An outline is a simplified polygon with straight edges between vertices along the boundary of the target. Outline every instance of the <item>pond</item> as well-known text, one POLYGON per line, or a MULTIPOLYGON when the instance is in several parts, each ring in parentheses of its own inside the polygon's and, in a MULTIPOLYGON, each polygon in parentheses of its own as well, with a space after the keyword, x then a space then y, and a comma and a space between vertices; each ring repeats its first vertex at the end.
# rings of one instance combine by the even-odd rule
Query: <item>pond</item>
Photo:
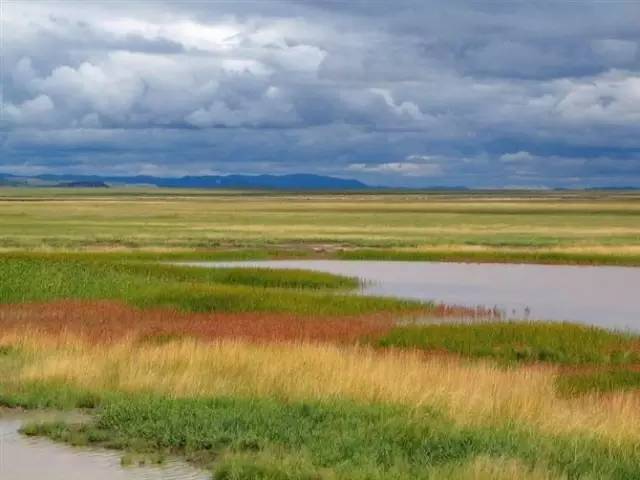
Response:
POLYGON ((55 443, 45 439, 28 437, 19 433, 20 428, 24 423, 46 421, 69 420, 68 414, 63 415, 50 412, 24 412, 0 411, 0 479, 5 480, 169 480, 199 480, 210 479, 211 475, 180 462, 171 460, 160 466, 140 467, 122 467, 120 461, 122 453, 101 449, 77 448, 55 443))
POLYGON ((474 307, 498 308, 509 318, 581 322, 608 328, 640 331, 640 268, 626 267, 513 264, 488 264, 423 262, 312 260, 280 260, 276 261, 210 262, 187 262, 182 264, 204 267, 251 267, 305 269, 357 277, 365 281, 360 293, 367 295, 379 295, 474 307))

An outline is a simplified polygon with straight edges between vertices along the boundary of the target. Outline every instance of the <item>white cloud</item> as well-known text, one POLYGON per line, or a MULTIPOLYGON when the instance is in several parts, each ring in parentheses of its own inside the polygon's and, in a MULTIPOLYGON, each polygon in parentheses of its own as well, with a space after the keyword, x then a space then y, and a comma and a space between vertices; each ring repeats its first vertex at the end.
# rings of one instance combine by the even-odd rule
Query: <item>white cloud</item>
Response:
POLYGON ((167 169, 172 161, 199 171, 214 159, 230 169, 280 170, 346 172, 374 178, 394 177, 409 181, 430 177, 456 184, 491 182, 499 175, 537 175, 536 184, 565 175, 567 179, 617 171, 640 182, 637 156, 640 149, 640 38, 631 4, 606 5, 588 0, 589 9, 563 3, 550 11, 526 3, 476 6, 414 0, 388 5, 372 2, 170 2, 155 0, 132 2, 115 9, 111 1, 33 1, 8 3, 3 10, 4 44, 3 126, 0 163, 49 162, 52 169, 92 164, 92 156, 123 162, 142 171, 148 163, 167 169))
POLYGON ((26 101, 18 105, 8 104, 5 108, 4 112, 8 118, 10 122, 20 125, 45 125, 53 120, 52 116, 55 109, 53 101, 46 95, 39 95, 36 97, 26 101))
POLYGON ((431 157, 419 155, 409 155, 405 161, 380 163, 375 164, 355 163, 348 165, 347 170, 353 172, 368 173, 389 174, 410 177, 436 177, 444 175, 442 165, 433 161, 431 157))
POLYGON ((583 123, 621 125, 640 125, 640 74, 633 74, 629 72, 613 71, 584 81, 566 80, 555 82, 561 91, 559 100, 555 109, 562 117, 573 122, 577 121, 583 123))
POLYGON ((373 88, 369 90, 375 94, 380 96, 391 110, 399 116, 405 116, 412 120, 425 120, 425 116, 416 103, 408 101, 396 102, 389 90, 380 88, 373 88))

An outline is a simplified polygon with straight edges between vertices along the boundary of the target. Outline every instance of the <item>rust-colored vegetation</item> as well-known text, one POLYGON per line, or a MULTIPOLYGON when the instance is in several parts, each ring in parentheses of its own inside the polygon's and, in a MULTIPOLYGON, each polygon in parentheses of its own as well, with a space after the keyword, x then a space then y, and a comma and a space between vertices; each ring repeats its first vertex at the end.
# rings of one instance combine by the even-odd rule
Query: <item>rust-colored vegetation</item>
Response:
POLYGON ((64 300, 55 302, 0 305, 0 334, 15 331, 23 332, 30 330, 52 335, 66 333, 85 337, 94 342, 107 343, 130 337, 146 340, 181 337, 190 337, 206 340, 233 338, 259 342, 298 341, 352 343, 364 338, 376 338, 388 332, 393 326, 393 320, 390 314, 343 317, 313 317, 288 314, 258 313, 187 313, 169 309, 139 309, 114 301, 86 301, 64 300))

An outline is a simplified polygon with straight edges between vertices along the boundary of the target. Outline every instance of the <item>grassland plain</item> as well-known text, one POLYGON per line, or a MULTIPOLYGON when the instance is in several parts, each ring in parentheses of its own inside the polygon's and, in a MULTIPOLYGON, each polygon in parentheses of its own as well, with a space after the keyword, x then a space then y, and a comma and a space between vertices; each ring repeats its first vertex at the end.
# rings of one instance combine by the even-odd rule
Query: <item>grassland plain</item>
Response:
POLYGON ((43 190, 0 190, 0 236, 6 251, 0 254, 0 404, 13 408, 89 408, 94 418, 89 423, 29 425, 23 431, 79 445, 99 445, 126 451, 125 462, 179 454, 211 470, 216 479, 501 479, 640 479, 640 337, 570 324, 488 323, 465 325, 406 325, 413 316, 464 316, 464 309, 388 299, 358 297, 350 293, 358 281, 320 273, 255 269, 203 270, 167 264, 176 259, 248 259, 310 256, 640 264, 640 198, 631 194, 612 193, 362 194, 297 195, 255 192, 43 190))
POLYGON ((274 251, 290 255, 335 256, 346 258, 371 258, 482 261, 521 261, 553 263, 587 263, 640 264, 640 194, 625 192, 532 192, 440 193, 436 192, 338 193, 301 193, 115 189, 105 190, 43 189, 18 189, 0 188, 1 249, 10 250, 57 250, 123 251, 128 250, 170 252, 225 249, 244 250, 265 256, 274 251))

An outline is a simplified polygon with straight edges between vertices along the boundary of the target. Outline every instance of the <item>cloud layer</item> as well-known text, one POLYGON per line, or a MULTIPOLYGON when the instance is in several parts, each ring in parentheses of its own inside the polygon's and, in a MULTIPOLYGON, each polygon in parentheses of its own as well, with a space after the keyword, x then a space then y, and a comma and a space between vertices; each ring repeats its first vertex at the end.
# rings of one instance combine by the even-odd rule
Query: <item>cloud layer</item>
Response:
POLYGON ((0 171, 19 173, 49 172, 171 175, 221 173, 274 173, 307 172, 355 177, 373 183, 399 185, 539 186, 640 185, 640 4, 635 2, 523 3, 432 2, 426 1, 379 2, 283 1, 235 2, 143 1, 138 2, 10 1, 2 3, 3 37, 2 118, 0 171))

